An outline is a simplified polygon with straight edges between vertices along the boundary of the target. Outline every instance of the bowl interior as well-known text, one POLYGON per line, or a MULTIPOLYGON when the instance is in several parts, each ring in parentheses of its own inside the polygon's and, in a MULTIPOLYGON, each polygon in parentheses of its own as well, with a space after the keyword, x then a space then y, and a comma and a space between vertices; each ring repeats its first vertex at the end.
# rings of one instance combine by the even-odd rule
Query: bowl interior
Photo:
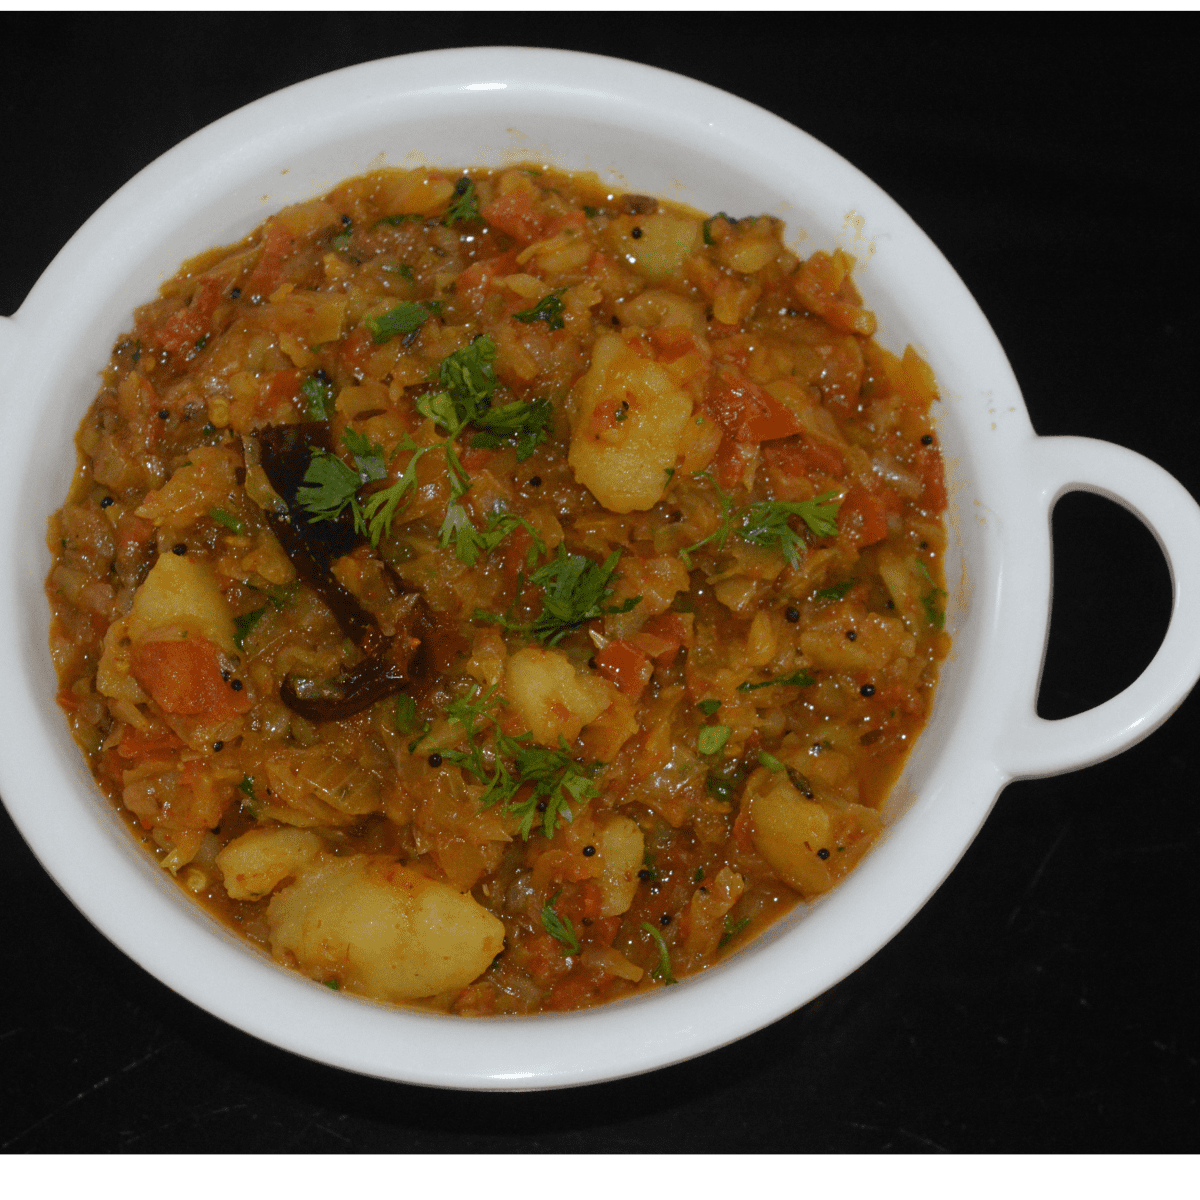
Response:
POLYGON ((227 1021, 302 1054, 369 1074, 435 1085, 488 1088, 560 1086, 631 1074, 717 1047, 787 1013, 842 978, 890 938, 947 874, 988 812, 997 782, 966 773, 959 746, 976 709, 999 572, 994 526, 976 516, 993 503, 995 471, 980 442, 997 393, 1025 412, 992 332, 947 263, 887 196, 827 148, 768 114, 706 86, 631 64, 564 53, 492 50, 433 53, 352 68, 267 98, 206 129, 150 166, 97 213, 57 258, 16 317, 21 402, 3 414, 12 479, 3 548, 14 622, 3 653, 24 702, 5 743, 4 796, 20 827, 55 879, 103 932, 166 983, 227 1021), (855 280, 880 321, 879 341, 898 353, 910 342, 932 363, 943 392, 936 420, 951 485, 948 628, 954 639, 930 721, 885 812, 889 833, 849 878, 820 903, 794 913, 737 956, 681 986, 584 1014, 468 1022, 390 1009, 329 992, 264 961, 192 906, 137 848, 95 788, 54 702, 55 682, 47 654, 45 521, 65 497, 74 463, 73 434, 97 388, 97 373, 132 314, 192 253, 239 239, 279 207, 322 193, 342 179, 380 165, 497 165, 530 160, 596 173, 615 188, 658 195, 708 211, 771 212, 787 221, 789 242, 802 253, 842 246, 859 257, 855 280))

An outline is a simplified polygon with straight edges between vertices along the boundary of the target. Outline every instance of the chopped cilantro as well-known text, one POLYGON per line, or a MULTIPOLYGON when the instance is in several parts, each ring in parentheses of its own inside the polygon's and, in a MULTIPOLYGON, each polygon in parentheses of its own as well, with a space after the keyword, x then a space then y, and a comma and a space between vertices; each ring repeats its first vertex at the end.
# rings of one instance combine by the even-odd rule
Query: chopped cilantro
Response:
POLYGON ((414 283, 414 274, 411 266, 407 263, 395 264, 386 264, 381 264, 380 269, 390 274, 396 274, 400 276, 410 283, 414 283))
POLYGON ((432 419, 453 439, 470 423, 477 431, 470 444, 472 448, 493 448, 513 438, 518 463, 528 458, 539 444, 547 440, 552 408, 548 400, 515 401, 495 409, 490 401, 498 383, 491 365, 497 351, 494 340, 483 334, 465 348, 449 355, 440 365, 438 375, 443 390, 421 396, 417 402, 418 411, 432 419))
POLYGON ((300 389, 307 402, 306 414, 310 420, 317 421, 329 420, 330 408, 333 398, 333 389, 328 379, 322 379, 319 374, 309 375, 300 389))
POLYGON ((757 502, 735 510, 732 499, 707 473, 697 473, 695 478, 705 480, 715 488, 723 508, 722 520, 714 532, 696 543, 680 551, 680 557, 688 569, 692 567, 691 554, 709 542, 714 542, 717 549, 723 549, 730 535, 735 534, 743 540, 761 546, 778 545, 792 566, 799 566, 798 550, 806 549, 805 539, 790 526, 790 517, 795 516, 801 518, 815 537, 834 537, 838 531, 836 520, 840 507, 839 491, 831 491, 806 501, 794 503, 778 502, 757 502))
POLYGON ((443 220, 448 228, 460 221, 471 221, 481 219, 477 195, 472 181, 464 176, 455 186, 453 202, 447 210, 443 220))
POLYGON ((403 213, 382 218, 376 223, 397 226, 410 221, 422 222, 426 219, 422 213, 403 213))
POLYGON ((486 787, 479 801, 484 809, 500 802, 505 815, 521 818, 520 835, 527 840, 539 818, 544 836, 552 837, 559 822, 573 820, 572 804, 583 804, 600 792, 592 780, 602 764, 580 765, 573 760, 563 737, 557 750, 529 743, 529 732, 515 737, 503 733, 490 711, 494 704, 495 686, 480 698, 478 686, 467 696, 452 701, 446 711, 450 723, 459 725, 466 734, 467 750, 461 751, 439 748, 435 751, 446 761, 461 767, 486 787), (532 784, 531 793, 519 803, 515 799, 519 791, 532 784), (482 738, 489 732, 491 745, 486 753, 482 738))
POLYGON ((241 536, 245 535, 247 526, 244 521, 220 507, 214 507, 209 510, 209 515, 212 520, 228 529, 236 535, 241 536))
POLYGON ((666 985, 671 985, 677 982, 672 973, 669 952, 664 940, 658 930, 648 922, 643 922, 641 928, 648 933, 657 945, 659 956, 659 964, 649 972, 651 977, 661 981, 666 985))
POLYGON ((601 602, 612 594, 610 583, 622 553, 617 549, 601 566, 585 556, 569 554, 560 542, 556 558, 531 574, 529 582, 544 590, 543 610, 533 622, 527 625, 514 625, 504 616, 498 616, 476 609, 475 618, 502 625, 510 631, 528 633, 546 644, 554 645, 570 632, 586 622, 607 615, 631 611, 641 601, 641 596, 629 598, 618 606, 603 606, 601 602))
POLYGON ((234 640, 235 645, 239 650, 243 649, 245 640, 258 623, 267 612, 267 607, 265 607, 242 614, 234 618, 235 633, 234 640))
POLYGON ((758 755, 758 762, 769 770, 776 773, 782 773, 786 771, 786 766, 776 757, 764 751, 760 751, 758 755))
POLYGON ((297 501, 310 515, 310 522, 321 520, 336 520, 347 507, 356 503, 355 496, 364 479, 337 455, 324 449, 313 453, 303 479, 303 486, 297 489, 297 501))
POLYGON ((947 598, 947 593, 939 588, 935 588, 932 592, 921 598, 927 621, 933 627, 939 630, 944 629, 945 619, 944 609, 939 604, 947 598))
POLYGON ((718 700, 710 698, 697 703, 696 707, 704 714, 708 716, 714 715, 722 706, 722 702, 718 700))
POLYGON ((254 789, 255 778, 251 776, 244 776, 242 780, 236 787, 246 798, 244 806, 257 821, 259 817, 258 799, 254 789))
POLYGON ((743 540, 762 546, 777 544, 793 567, 800 565, 797 550, 806 551, 807 547, 803 537, 791 528, 789 520, 793 515, 801 518, 816 538, 836 537, 838 530, 836 519, 840 506, 840 492, 830 491, 812 499, 796 503, 776 502, 761 502, 749 505, 742 512, 743 522, 737 533, 743 540))
POLYGON ((551 330, 562 330, 564 326, 563 314, 564 306, 560 298, 566 288, 559 288, 542 297, 532 308, 513 314, 515 319, 524 323, 531 323, 539 320, 544 321, 551 330))
POLYGON ((402 735, 415 733, 420 727, 419 718, 415 701, 408 693, 400 692, 396 698, 394 723, 397 731, 402 735))
POLYGON ((732 733, 731 727, 720 725, 706 725, 701 728, 698 737, 698 748, 700 753, 706 755, 720 754, 732 733))
POLYGON ((561 895, 561 889, 546 902, 541 911, 541 922, 546 932, 562 943, 564 955, 576 955, 580 953, 581 948, 570 917, 560 917, 553 907, 561 895))
POLYGON ((814 594, 819 598, 837 600, 842 599, 854 585, 854 581, 848 581, 826 588, 820 589, 814 594))
POLYGON ((750 917, 745 917, 735 923, 728 912, 723 919, 724 932, 718 944, 721 948, 730 941, 750 923, 750 917))
POLYGON ((713 222, 719 218, 723 218, 733 224, 737 224, 736 219, 728 217, 728 214, 722 211, 706 219, 703 223, 702 229, 703 241, 705 245, 715 245, 716 243, 711 232, 713 222))
POLYGON ((406 301, 378 316, 367 320, 364 323, 371 333, 374 344, 384 344, 396 336, 411 333, 420 328, 428 318, 440 308, 438 302, 416 302, 406 301))
POLYGON ((747 681, 739 685, 737 691, 742 692, 747 692, 771 686, 786 686, 809 687, 815 685, 817 679, 805 670, 801 670, 789 676, 781 678, 752 683, 747 681))
POLYGON ((336 979, 332 979, 323 981, 325 986, 337 992, 340 988, 340 982, 336 979))

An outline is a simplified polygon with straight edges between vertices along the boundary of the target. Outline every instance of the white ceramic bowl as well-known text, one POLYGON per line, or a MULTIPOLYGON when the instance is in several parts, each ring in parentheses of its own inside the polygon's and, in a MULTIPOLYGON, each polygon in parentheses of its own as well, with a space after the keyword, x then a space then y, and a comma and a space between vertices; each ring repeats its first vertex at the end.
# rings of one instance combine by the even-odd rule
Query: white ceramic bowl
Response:
POLYGON ((56 258, 13 319, 0 319, 2 453, 0 551, 0 670, 5 680, 5 720, 0 723, 0 793, 20 830, 53 878, 102 932, 156 977, 219 1018, 296 1053, 365 1074, 429 1085, 484 1089, 559 1087, 632 1075, 703 1053, 750 1033, 809 1001, 860 965, 905 924, 953 868, 1008 780, 1069 770, 1119 753, 1164 722, 1200 676, 1200 511, 1183 488, 1151 462, 1107 442, 1035 437, 1010 366, 983 315, 939 251, 886 195, 832 151, 768 113, 706 85, 628 62, 562 52, 500 48, 434 52, 375 62, 321 77, 267 97, 204 129, 147 167, 96 213, 56 258), (469 1020, 390 1009, 331 991, 273 965, 192 906, 132 840, 94 785, 54 700, 56 684, 47 649, 45 521, 66 495, 74 461, 73 434, 97 388, 97 374, 132 313, 191 254, 238 239, 272 212, 378 164, 491 165, 534 159, 572 170, 594 170, 616 187, 683 201, 703 210, 777 214, 803 252, 843 245, 860 259, 856 279, 890 349, 912 342, 934 368, 944 397, 935 415, 950 482, 949 630, 954 640, 930 721, 885 812, 886 836, 850 877, 817 904, 796 910, 737 956, 682 984, 587 1013, 469 1020), (1096 490, 1135 511, 1157 535, 1171 566, 1175 608, 1162 648, 1141 677, 1115 699, 1077 717, 1046 723, 1034 711, 1050 603, 1049 511, 1063 491, 1096 490))

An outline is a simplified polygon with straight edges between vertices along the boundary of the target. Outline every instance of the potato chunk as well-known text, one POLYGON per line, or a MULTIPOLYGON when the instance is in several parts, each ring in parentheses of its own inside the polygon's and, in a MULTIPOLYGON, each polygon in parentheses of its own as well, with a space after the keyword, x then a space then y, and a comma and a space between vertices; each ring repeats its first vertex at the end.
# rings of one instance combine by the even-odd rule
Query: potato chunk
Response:
POLYGON ((802 796, 784 775, 775 775, 764 783, 751 802, 752 836, 755 848, 788 884, 805 895, 815 895, 828 890, 833 884, 832 873, 817 852, 829 849, 831 826, 829 815, 823 806, 802 796))
POLYGON ((881 821, 875 809, 817 793, 817 799, 808 799, 794 786, 786 775, 759 768, 748 779, 742 803, 750 805, 752 839, 756 849, 788 884, 807 897, 829 890, 862 856, 881 831, 881 821))
POLYGON ((511 656, 505 665, 505 693, 524 720, 536 741, 547 746, 557 745, 560 735, 570 743, 575 740, 583 727, 600 716, 613 700, 613 694, 603 681, 593 676, 577 673, 564 652, 526 646, 511 656))
POLYGON ((213 572, 206 564, 186 555, 161 554, 135 595, 129 621, 129 636, 136 642, 144 633, 160 629, 173 628, 207 638, 227 653, 234 652, 234 619, 213 572))
POLYGON ((178 469, 160 490, 149 492, 135 514, 157 526, 168 526, 179 531, 189 527, 215 507, 226 505, 234 507, 232 499, 237 493, 236 472, 243 464, 242 455, 227 446, 200 446, 190 450, 188 461, 178 469))
POLYGON ((608 917, 624 914, 632 904, 639 882, 637 874, 643 863, 644 851, 644 839, 640 827, 630 818, 617 815, 595 838, 601 869, 599 884, 602 892, 601 917, 608 917))
POLYGON ((360 855, 341 858, 322 854, 294 883, 272 897, 267 916, 273 955, 281 961, 292 955, 303 972, 320 979, 336 978, 348 989, 382 1001, 403 1002, 465 987, 485 971, 504 945, 504 924, 468 895, 391 859, 360 855))
POLYGON ((678 459, 682 438, 692 413, 692 402, 662 366, 641 356, 616 335, 603 335, 595 342, 591 367, 574 388, 571 445, 568 460, 578 482, 586 486, 605 508, 618 513, 649 510, 661 498, 678 459))
POLYGON ((878 671, 898 657, 911 657, 916 651, 915 638, 909 634, 901 620, 887 615, 867 612, 861 604, 845 602, 832 606, 801 635, 801 648, 814 666, 837 671, 878 671))
POLYGON ((226 892, 234 900, 257 900, 271 891, 288 876, 295 875, 321 852, 323 845, 321 838, 310 832, 295 829, 266 827, 253 829, 230 842, 216 857, 215 861, 223 876, 226 892))

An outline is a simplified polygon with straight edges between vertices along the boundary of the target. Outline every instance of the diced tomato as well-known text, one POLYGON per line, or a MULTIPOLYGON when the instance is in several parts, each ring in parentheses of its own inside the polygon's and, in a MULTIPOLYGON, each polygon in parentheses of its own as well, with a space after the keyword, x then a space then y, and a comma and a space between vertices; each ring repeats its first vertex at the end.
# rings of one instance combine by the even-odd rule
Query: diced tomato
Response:
POLYGON ((883 540, 888 534, 887 518, 888 512, 886 505, 877 495, 857 485, 852 485, 842 502, 838 517, 839 529, 852 545, 860 549, 883 540))
POLYGON ((352 332, 344 341, 340 350, 341 361, 349 370, 364 370, 375 349, 372 333, 365 327, 360 327, 352 332))
POLYGON ((516 261, 516 251, 512 250, 498 257, 477 261, 460 274, 455 282, 455 296, 473 307, 480 305, 492 289, 494 280, 514 273, 518 268, 516 261))
POLYGON ((222 288, 217 280, 206 278, 201 280, 196 292, 188 306, 172 315, 159 330, 158 339, 161 345, 173 353, 179 354, 195 346, 210 330, 211 319, 221 300, 222 288))
POLYGON ((754 848, 752 837, 752 822, 749 808, 742 808, 733 824, 733 836, 740 849, 745 852, 753 852, 754 848))
POLYGON ((156 726, 144 731, 128 727, 116 749, 121 757, 128 760, 145 759, 169 756, 173 751, 182 747, 184 743, 169 728, 156 726))
POLYGON ((680 614, 673 612, 667 612, 648 619, 637 636, 638 644, 654 661, 658 665, 668 667, 673 664, 682 645, 690 639, 690 630, 680 614), (659 643, 661 648, 653 651, 648 644, 648 639, 653 639, 659 643))
POLYGON ((755 447, 746 445, 725 435, 720 443, 713 460, 719 484, 726 489, 735 488, 742 480, 746 471, 756 452, 755 447))
POLYGON ((201 637, 189 637, 184 639, 143 642, 134 652, 131 672, 165 712, 183 715, 204 715, 220 720, 243 714, 253 707, 254 700, 238 680, 223 680, 220 650, 213 642, 201 637))
POLYGON ((802 430, 794 413, 735 368, 723 367, 714 372, 705 396, 705 407, 723 429, 739 442, 754 444, 790 436, 802 430))
POLYGON ((919 503, 931 514, 939 514, 944 511, 947 503, 947 495, 944 477, 944 462, 936 445, 919 447, 916 457, 915 465, 924 485, 919 503))
POLYGON ((241 290, 248 296, 267 296, 275 290, 282 277, 284 260, 290 253, 295 241, 293 234, 279 221, 271 218, 267 225, 258 262, 241 290))
POLYGON ((559 915, 570 919, 578 931, 584 919, 595 921, 600 915, 602 896, 600 888, 595 882, 589 880, 564 887, 560 898, 556 903, 555 908, 559 915))
POLYGON ((583 1007, 586 1000, 594 994, 597 982, 588 974, 574 975, 555 984, 545 1001, 546 1008, 555 1011, 566 1011, 583 1007))
POLYGON ((488 225, 496 227, 526 245, 544 238, 553 219, 551 215, 535 207, 531 191, 518 190, 497 197, 480 211, 488 225))
POLYGON ((469 447, 459 452, 460 460, 465 470, 470 474, 485 468, 497 454, 497 450, 492 448, 474 448, 469 447))
POLYGON ((653 671, 653 666, 645 653, 629 641, 619 640, 611 643, 596 655, 596 662, 599 672, 614 683, 623 694, 637 698, 648 683, 653 671))
POLYGON ((563 952, 564 946, 547 932, 529 938, 517 944, 514 955, 519 965, 523 965, 535 981, 544 987, 565 974, 570 968, 570 964, 563 952))
POLYGON ((696 348, 694 339, 688 331, 678 326, 670 326, 662 329, 657 328, 650 331, 650 338, 657 352, 657 360, 664 364, 673 362, 692 352, 696 348))
POLYGON ((507 587, 515 586, 519 572, 526 568, 526 559, 533 542, 531 535, 524 526, 517 526, 501 545, 503 558, 503 577, 507 587))
POLYGON ((771 446, 764 453, 769 465, 790 476, 821 476, 841 478, 845 471, 843 455, 835 448, 817 443, 790 443, 785 446, 771 446))
POLYGON ((611 643, 595 656, 596 666, 600 673, 614 683, 623 694, 637 698, 650 678, 653 669, 646 654, 630 641, 619 640, 611 643))
POLYGON ((289 400, 296 396, 305 377, 305 372, 295 369, 286 369, 265 374, 256 408, 264 410, 263 415, 269 414, 279 402, 289 400))
POLYGON ((586 940, 592 944, 605 947, 611 947, 622 922, 619 916, 595 918, 586 936, 586 940))

